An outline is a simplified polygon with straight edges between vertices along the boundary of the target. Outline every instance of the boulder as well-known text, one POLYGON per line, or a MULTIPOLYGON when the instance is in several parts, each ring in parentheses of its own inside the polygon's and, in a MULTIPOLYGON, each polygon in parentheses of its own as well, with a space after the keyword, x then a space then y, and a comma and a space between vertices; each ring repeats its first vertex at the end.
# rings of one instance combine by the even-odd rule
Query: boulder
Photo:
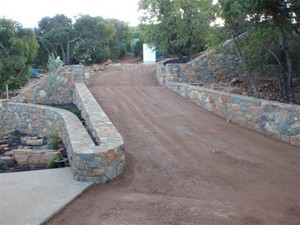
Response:
POLYGON ((105 63, 102 64, 105 66, 106 66, 113 63, 112 60, 108 59, 105 63))
POLYGON ((17 149, 12 151, 14 155, 14 157, 17 162, 19 166, 26 166, 43 165, 47 165, 49 160, 58 155, 60 155, 60 152, 55 150, 39 150, 21 149, 17 149))

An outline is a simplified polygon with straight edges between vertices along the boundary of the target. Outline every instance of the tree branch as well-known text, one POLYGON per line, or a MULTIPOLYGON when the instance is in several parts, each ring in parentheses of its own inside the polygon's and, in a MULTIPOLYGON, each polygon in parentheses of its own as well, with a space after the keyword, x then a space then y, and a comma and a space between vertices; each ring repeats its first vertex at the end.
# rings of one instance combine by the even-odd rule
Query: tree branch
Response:
POLYGON ((268 50, 276 60, 281 68, 282 70, 283 68, 283 67, 280 61, 273 51, 271 49, 267 48, 267 52, 268 50))
POLYGON ((2 45, 4 44, 0 43, 0 47, 3 49, 6 56, 9 57, 9 54, 6 48, 4 48, 6 47, 2 45))
POLYGON ((74 40, 69 40, 68 43, 72 43, 78 40, 84 41, 83 40, 81 37, 81 34, 80 36, 73 39, 74 40))

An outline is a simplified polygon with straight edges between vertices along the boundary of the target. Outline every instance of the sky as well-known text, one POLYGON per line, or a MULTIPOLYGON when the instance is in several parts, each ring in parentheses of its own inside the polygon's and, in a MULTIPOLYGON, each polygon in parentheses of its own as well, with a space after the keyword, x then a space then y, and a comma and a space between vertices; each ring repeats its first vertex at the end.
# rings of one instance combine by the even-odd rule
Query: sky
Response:
POLYGON ((72 19, 79 14, 94 16, 101 16, 104 18, 114 18, 125 22, 129 22, 129 26, 135 26, 139 24, 138 15, 139 17, 138 8, 138 0, 65 0, 2 0, 0 7, 0 18, 12 19, 22 24, 26 28, 34 28, 38 26, 38 22, 45 16, 52 17, 58 14, 63 14, 72 19))

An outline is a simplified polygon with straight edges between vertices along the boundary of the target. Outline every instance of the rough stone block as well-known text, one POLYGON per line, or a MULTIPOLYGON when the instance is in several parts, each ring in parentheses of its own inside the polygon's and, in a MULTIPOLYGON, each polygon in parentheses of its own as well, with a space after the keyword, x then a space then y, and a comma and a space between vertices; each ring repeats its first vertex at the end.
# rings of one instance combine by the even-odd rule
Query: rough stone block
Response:
POLYGON ((114 166, 108 166, 110 167, 106 167, 105 171, 105 175, 110 179, 112 179, 116 177, 117 177, 118 173, 117 175, 117 168, 114 166))
POLYGON ((267 131, 273 134, 279 135, 279 133, 278 126, 274 124, 272 124, 269 122, 267 122, 264 127, 266 130, 267 131))
POLYGON ((236 111, 240 111, 241 109, 241 105, 237 104, 231 104, 231 109, 236 112, 236 111))
POLYGON ((290 143, 297 146, 300 146, 300 135, 296 135, 298 136, 291 136, 290 139, 290 143))
POLYGON ((263 110, 262 111, 261 107, 257 107, 251 106, 249 108, 249 113, 254 116, 258 116, 258 115, 262 114, 263 110))
POLYGON ((107 151, 106 153, 105 151, 104 158, 105 163, 109 165, 114 163, 117 159, 118 157, 116 156, 118 156, 117 152, 111 149, 112 150, 107 151))
POLYGON ((275 122, 279 124, 287 123, 288 121, 289 115, 286 110, 282 109, 281 109, 277 115, 275 119, 275 122))
POLYGON ((14 155, 15 160, 17 161, 18 165, 22 166, 29 165, 27 166, 42 165, 47 165, 48 161, 56 156, 60 155, 60 152, 55 150, 36 150, 22 149, 18 149, 12 151, 14 155))

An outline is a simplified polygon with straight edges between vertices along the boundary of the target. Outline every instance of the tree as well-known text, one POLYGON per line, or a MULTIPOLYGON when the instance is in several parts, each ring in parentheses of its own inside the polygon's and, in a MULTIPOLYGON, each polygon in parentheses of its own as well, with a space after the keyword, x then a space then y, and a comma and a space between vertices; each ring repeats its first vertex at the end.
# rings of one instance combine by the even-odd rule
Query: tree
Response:
POLYGON ((269 24, 274 28, 277 34, 278 41, 281 61, 281 66, 283 71, 282 76, 280 80, 281 92, 281 98, 291 102, 294 101, 294 96, 292 82, 292 70, 293 72, 291 54, 293 48, 292 44, 296 39, 293 38, 293 34, 295 31, 299 36, 300 22, 299 14, 300 10, 300 0, 263 0, 257 1, 249 0, 245 2, 247 3, 245 7, 249 16, 251 20, 254 24, 259 24, 267 22, 269 24))
POLYGON ((258 97, 258 93, 255 81, 255 75, 254 77, 253 67, 249 59, 245 53, 242 47, 240 39, 240 35, 244 34, 247 32, 249 25, 248 21, 246 21, 247 14, 245 9, 243 0, 235 0, 237 1, 229 0, 221 0, 220 3, 222 7, 222 16, 225 20, 225 26, 229 32, 233 40, 234 45, 237 53, 241 61, 244 65, 251 84, 254 95, 254 97, 258 97))
POLYGON ((30 74, 31 64, 34 60, 36 56, 39 46, 36 40, 35 34, 32 29, 25 29, 17 22, 11 20, 5 19, 0 19, 0 89, 4 90, 6 83, 12 89, 20 88, 30 78, 30 74))
MULTIPOLYGON (((272 49, 264 47, 262 48, 274 57, 280 66, 283 75, 280 78, 280 91, 281 99, 292 102, 294 98, 292 83, 293 67, 293 61, 299 62, 299 57, 293 54, 295 47, 299 46, 299 22, 300 0, 229 0, 222 0, 220 1, 222 8, 222 17, 225 18, 226 25, 232 33, 236 32, 235 28, 243 24, 247 31, 255 32, 264 30, 269 32, 269 37, 275 34, 277 37, 277 44, 271 44, 277 47, 277 49, 272 49)), ((237 32, 233 35, 237 37, 237 32)), ((261 38, 258 42, 263 40, 261 38)))
POLYGON ((74 29, 77 35, 81 37, 82 41, 76 43, 73 48, 73 58, 78 62, 85 64, 98 63, 104 61, 110 57, 109 43, 114 37, 116 32, 114 27, 109 21, 105 20, 101 17, 93 17, 86 15, 79 17, 76 21, 74 25, 74 29))
POLYGON ((124 22, 116 19, 110 19, 106 20, 108 21, 113 25, 116 32, 109 44, 111 53, 111 59, 116 59, 125 55, 126 47, 129 46, 132 35, 131 31, 127 23, 124 22))
POLYGON ((144 25, 143 27, 146 35, 144 36, 146 41, 154 45, 165 54, 170 53, 176 54, 181 61, 184 55, 190 56, 192 49, 199 50, 204 46, 204 38, 212 18, 213 12, 212 0, 204 0, 200 1, 196 0, 191 0, 187 1, 183 0, 139 0, 139 9, 144 11, 144 16, 141 21, 144 25))
POLYGON ((62 14, 58 14, 51 18, 49 17, 45 17, 41 19, 38 24, 38 28, 36 29, 36 33, 39 41, 44 48, 47 49, 48 54, 52 53, 57 56, 57 55, 61 55, 63 60, 64 64, 70 64, 70 55, 68 54, 70 50, 70 44, 76 41, 80 37, 76 37, 72 25, 72 20, 64 15, 62 14))

